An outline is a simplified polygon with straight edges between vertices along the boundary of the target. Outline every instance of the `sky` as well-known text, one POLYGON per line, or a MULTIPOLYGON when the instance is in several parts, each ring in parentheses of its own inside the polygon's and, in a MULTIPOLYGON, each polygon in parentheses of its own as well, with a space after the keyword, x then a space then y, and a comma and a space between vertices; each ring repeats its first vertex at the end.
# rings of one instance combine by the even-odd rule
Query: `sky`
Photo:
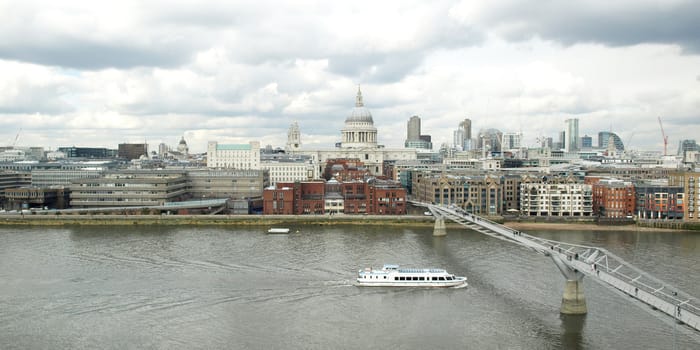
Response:
POLYGON ((617 132, 627 148, 663 151, 660 117, 672 154, 682 139, 700 139, 700 5, 694 0, 593 0, 387 1, 26 1, 0 0, 0 145, 41 146, 50 149, 67 146, 116 148, 119 143, 149 143, 153 151, 161 142, 175 147, 183 136, 192 152, 205 152, 207 142, 232 143, 260 142, 262 146, 284 147, 289 126, 296 120, 301 130, 303 148, 329 148, 339 141, 344 122, 354 106, 358 85, 377 128, 379 143, 389 147, 403 147, 408 119, 417 114, 422 120, 422 134, 432 135, 434 147, 449 143, 461 119, 471 118, 474 136, 480 129, 495 128, 503 132, 523 132, 523 146, 535 146, 538 136, 557 138, 567 119, 579 118, 580 136, 591 135, 595 145, 599 130, 617 132))

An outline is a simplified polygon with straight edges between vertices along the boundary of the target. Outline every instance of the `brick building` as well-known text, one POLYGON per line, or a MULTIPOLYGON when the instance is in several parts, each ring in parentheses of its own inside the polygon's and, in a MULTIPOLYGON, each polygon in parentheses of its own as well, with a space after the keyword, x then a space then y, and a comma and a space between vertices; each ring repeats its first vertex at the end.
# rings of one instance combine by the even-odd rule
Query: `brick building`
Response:
POLYGON ((321 180, 307 181, 299 181, 292 183, 279 183, 263 191, 263 214, 270 215, 285 214, 290 215, 342 213, 349 214, 391 215, 406 215, 406 190, 396 182, 388 180, 373 179, 366 182, 358 181, 341 182, 334 180, 325 181, 321 180))
POLYGON ((616 219, 629 218, 635 215, 636 197, 635 187, 631 182, 612 179, 603 179, 596 177, 586 177, 585 183, 590 184, 592 188, 593 215, 600 217, 616 219))

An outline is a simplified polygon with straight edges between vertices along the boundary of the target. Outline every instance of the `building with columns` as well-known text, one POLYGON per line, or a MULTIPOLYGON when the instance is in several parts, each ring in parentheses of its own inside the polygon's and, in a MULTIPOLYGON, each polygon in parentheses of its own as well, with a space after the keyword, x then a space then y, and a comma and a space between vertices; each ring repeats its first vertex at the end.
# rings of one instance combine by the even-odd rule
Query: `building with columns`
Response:
MULTIPOLYGON (((358 87, 355 105, 346 119, 344 126, 341 130, 341 142, 333 149, 306 149, 302 148, 289 150, 291 154, 305 155, 310 157, 311 163, 316 166, 315 173, 321 174, 325 169, 325 164, 328 159, 356 159, 364 163, 371 174, 377 176, 384 175, 383 165, 385 161, 408 160, 418 159, 416 149, 399 148, 395 149, 386 148, 378 143, 378 134, 369 109, 364 104, 361 91, 358 87)), ((298 128, 295 122, 290 128, 287 144, 296 144, 301 145, 298 128)))

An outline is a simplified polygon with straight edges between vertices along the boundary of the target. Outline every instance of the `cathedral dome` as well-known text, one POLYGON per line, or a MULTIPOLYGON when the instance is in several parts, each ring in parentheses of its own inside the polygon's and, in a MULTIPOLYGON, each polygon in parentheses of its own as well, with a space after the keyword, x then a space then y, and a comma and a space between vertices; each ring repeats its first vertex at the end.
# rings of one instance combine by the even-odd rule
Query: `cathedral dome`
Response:
POLYGON ((348 123, 356 122, 373 124, 373 119, 371 114, 369 110, 364 106, 360 89, 358 89, 356 100, 356 104, 351 113, 347 118, 345 122, 348 123))

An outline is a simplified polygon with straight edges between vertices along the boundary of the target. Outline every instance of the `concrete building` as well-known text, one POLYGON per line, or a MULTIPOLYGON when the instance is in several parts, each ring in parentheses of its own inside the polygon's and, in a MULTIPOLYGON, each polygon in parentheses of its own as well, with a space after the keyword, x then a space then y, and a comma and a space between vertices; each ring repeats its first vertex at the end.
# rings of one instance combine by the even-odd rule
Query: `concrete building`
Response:
POLYGON ((260 143, 257 141, 252 141, 247 144, 219 144, 215 141, 209 141, 207 149, 207 167, 212 168, 223 168, 246 169, 251 169, 256 170, 260 169, 261 156, 260 155, 260 143))
POLYGON ((230 199, 244 199, 261 198, 263 189, 270 185, 269 174, 268 170, 230 169, 204 169, 200 170, 187 170, 186 175, 188 182, 188 197, 193 199, 200 200, 229 198, 230 199))
POLYGON ((22 187, 26 187, 31 185, 31 177, 30 173, 26 172, 14 171, 8 171, 0 170, 0 205, 2 205, 2 209, 7 209, 4 208, 5 200, 5 192, 9 189, 22 187))
POLYGON ((432 149, 432 140, 430 135, 421 135, 421 119, 417 116, 412 116, 407 123, 407 137, 405 141, 404 147, 407 148, 428 149, 432 149))
POLYGON ((56 209, 62 209, 67 208, 69 200, 69 191, 64 187, 56 188, 22 187, 5 189, 5 202, 4 207, 8 210, 41 209, 45 208, 56 209))
POLYGON ((163 205, 168 202, 182 201, 188 197, 188 182, 187 177, 184 173, 141 171, 109 173, 100 178, 78 179, 74 180, 70 186, 71 193, 70 206, 75 208, 146 206, 163 205))
POLYGON ((31 170, 31 185, 36 187, 69 186, 75 179, 98 178, 102 176, 102 174, 108 169, 99 167, 94 167, 92 168, 70 169, 35 169, 31 170))

